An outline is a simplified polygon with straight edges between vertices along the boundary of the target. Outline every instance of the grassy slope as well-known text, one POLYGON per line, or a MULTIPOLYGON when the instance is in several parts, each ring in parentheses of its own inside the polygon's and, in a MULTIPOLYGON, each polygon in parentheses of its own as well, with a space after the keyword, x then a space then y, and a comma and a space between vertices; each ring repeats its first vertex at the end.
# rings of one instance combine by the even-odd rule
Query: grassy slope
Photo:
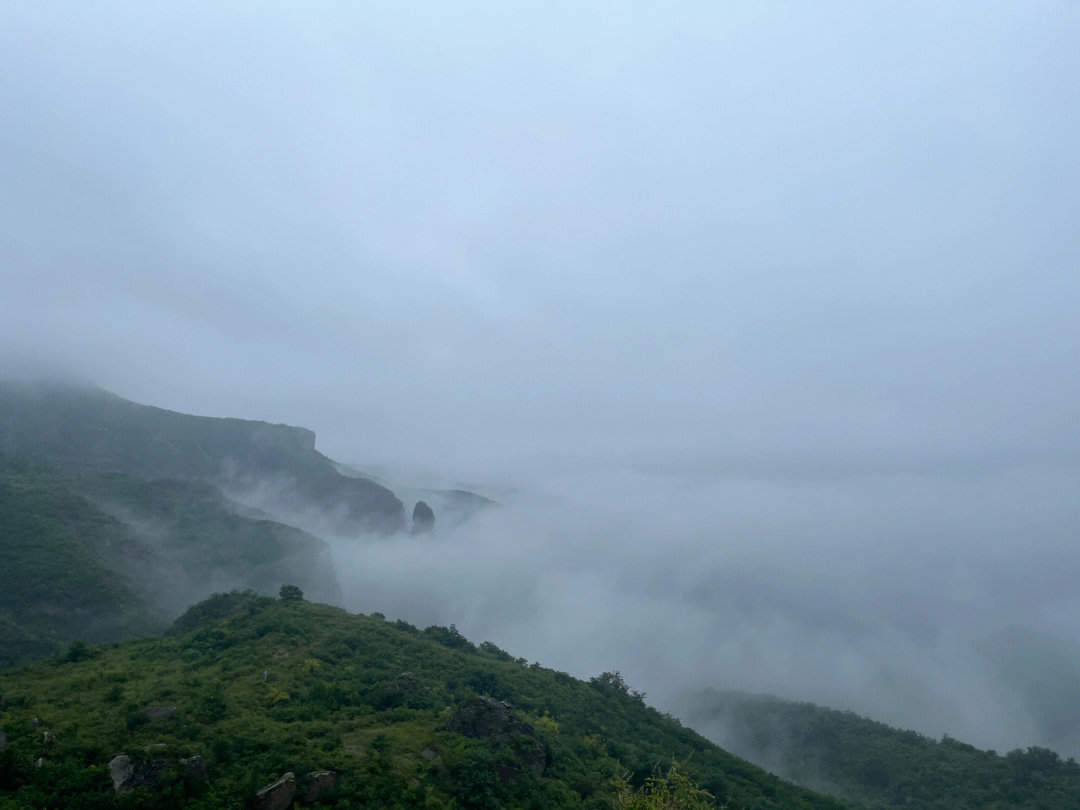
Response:
POLYGON ((123 631, 153 627, 153 621, 132 623, 131 613, 140 603, 133 584, 101 562, 105 551, 138 544, 120 523, 71 491, 64 481, 38 467, 6 463, 0 457, 0 569, 5 573, 0 595, 0 666, 23 657, 53 652, 58 641, 102 639, 123 631))
POLYGON ((797 783, 872 807, 941 808, 1080 808, 1080 767, 1073 761, 1064 762, 1050 750, 1034 748, 1001 756, 947 738, 939 742, 910 731, 897 730, 854 714, 770 697, 734 692, 710 692, 702 698, 694 720, 700 729, 716 729, 715 739, 736 752, 797 783))
POLYGON ((240 587, 275 593, 283 582, 294 582, 310 593, 331 601, 340 595, 328 549, 322 541, 290 527, 240 512, 211 486, 195 482, 147 481, 118 475, 94 476, 70 481, 41 466, 0 456, 0 569, 5 573, 0 595, 0 666, 34 656, 51 654, 68 642, 114 640, 163 628, 193 600, 219 590, 240 587))
POLYGON ((72 487, 107 510, 113 510, 136 526, 136 533, 167 560, 178 602, 169 608, 173 618, 191 602, 222 590, 249 588, 265 593, 276 593, 282 583, 295 583, 317 601, 340 602, 341 595, 328 545, 323 540, 231 502, 210 484, 192 481, 163 480, 147 481, 117 474, 77 478, 72 487))
POLYGON ((837 802, 797 789, 730 755, 652 709, 612 677, 588 683, 510 657, 492 645, 473 646, 449 627, 424 630, 305 602, 292 603, 236 594, 207 601, 181 619, 174 636, 91 650, 91 658, 73 663, 46 663, 0 673, 0 726, 11 742, 0 758, 0 806, 133 806, 242 807, 259 787, 287 770, 300 774, 315 768, 333 768, 341 774, 337 806, 428 806, 610 807, 612 777, 627 767, 640 779, 676 758, 729 808, 840 808, 837 802), (550 764, 541 779, 528 774, 504 784, 496 776, 496 766, 521 766, 513 747, 446 731, 452 708, 480 692, 512 703, 514 714, 532 726, 550 752, 550 764), (165 793, 113 799, 105 765, 118 751, 141 757, 148 746, 163 745, 154 756, 202 755, 208 762, 211 783, 203 789, 175 784, 165 793), (176 706, 177 716, 160 724, 142 724, 142 710, 155 705, 176 706), (54 731, 58 742, 50 746, 42 742, 42 729, 54 731), (39 769, 30 764, 41 755, 49 761, 39 769))

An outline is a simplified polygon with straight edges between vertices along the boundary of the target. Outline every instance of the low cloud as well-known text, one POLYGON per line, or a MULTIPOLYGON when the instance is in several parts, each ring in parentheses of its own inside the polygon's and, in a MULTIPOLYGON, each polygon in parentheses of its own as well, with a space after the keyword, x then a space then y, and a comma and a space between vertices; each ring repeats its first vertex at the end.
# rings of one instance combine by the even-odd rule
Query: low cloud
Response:
POLYGON ((843 708, 933 736, 948 735, 998 750, 1037 744, 1080 754, 1080 738, 1060 721, 1061 712, 1075 713, 1068 679, 1080 660, 1080 630, 1071 619, 1080 607, 1074 584, 1080 569, 1080 552, 1064 536, 1075 521, 1075 500, 1051 498, 1053 492, 1080 491, 1076 474, 1069 470, 1016 468, 986 475, 978 481, 937 476, 865 476, 825 482, 665 475, 613 470, 539 476, 498 507, 485 510, 465 524, 418 537, 340 538, 331 541, 348 608, 418 623, 454 624, 473 640, 491 640, 510 652, 583 677, 617 669, 656 704, 693 720, 695 693, 708 687, 743 689, 843 708))

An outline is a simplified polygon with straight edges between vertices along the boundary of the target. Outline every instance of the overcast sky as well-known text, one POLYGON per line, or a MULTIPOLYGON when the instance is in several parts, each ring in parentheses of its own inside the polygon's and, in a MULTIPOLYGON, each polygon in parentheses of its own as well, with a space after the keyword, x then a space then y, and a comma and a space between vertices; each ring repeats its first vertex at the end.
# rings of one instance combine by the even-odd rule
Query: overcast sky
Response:
POLYGON ((654 11, 617 3, 531 6, 254 4, 164 11, 160 5, 7 3, 0 18, 0 256, 4 352, 62 365, 121 395, 177 409, 302 423, 318 430, 323 448, 353 460, 410 461, 451 469, 512 458, 626 456, 634 464, 816 468, 1004 464, 1033 456, 1076 461, 1080 384, 1080 11, 1074 3, 683 6, 654 11))
MULTIPOLYGON (((913 672, 936 641, 917 635, 938 608, 950 611, 948 641, 995 637, 1016 622, 1029 633, 1050 632, 1076 662, 1080 432, 1080 7, 1076 3, 564 4, 205 4, 0 3, 0 363, 67 370, 130 399, 188 412, 289 422, 317 430, 319 448, 344 462, 428 470, 498 488, 548 475, 538 491, 563 495, 569 513, 529 507, 484 530, 494 569, 540 594, 567 593, 544 614, 556 626, 578 612, 573 598, 590 583, 614 595, 595 615, 617 615, 624 595, 685 594, 653 617, 659 637, 690 604, 704 618, 691 646, 704 674, 806 698, 831 699, 850 686, 850 704, 892 720, 941 718, 940 702, 888 714, 877 674, 799 695, 773 665, 784 648, 792 678, 806 673, 814 623, 842 636, 854 661, 900 649, 913 672), (737 671, 714 658, 716 628, 780 592, 794 628, 769 636, 776 613, 748 625, 770 647, 737 671), (733 576, 718 536, 774 550, 774 557, 739 557, 763 587, 728 603, 691 575, 733 576), (994 549, 973 590, 942 575, 934 550, 955 537, 994 549), (597 550, 587 571, 559 579, 564 551, 587 538, 597 550), (883 568, 913 537, 924 554, 890 581, 883 568), (813 564, 797 575, 784 565, 795 537, 813 564), (837 547, 887 548, 860 563, 837 547), (505 558, 510 529, 531 557, 505 558), (650 552, 663 532, 684 557, 650 552), (852 614, 884 634, 865 644, 852 614), (629 573, 643 558, 664 583, 629 573), (877 603, 885 582, 896 593, 890 608, 877 603), (624 553, 614 574, 601 561, 624 553), (814 539, 834 550, 814 557, 814 539)), ((492 626, 482 586, 421 609, 401 595, 419 565, 476 565, 454 545, 390 560, 364 558, 373 581, 400 565, 399 607, 443 619, 583 670, 626 655, 626 670, 663 683, 665 667, 633 664, 640 637, 598 645, 602 621, 573 649, 537 639, 538 624, 492 626)), ((947 699, 966 690, 969 671, 943 654, 939 681, 947 699)), ((1025 743, 1026 737, 974 729, 980 741, 1025 743)), ((820 647, 820 685, 837 657, 820 647)), ((429 587, 451 587, 433 567, 429 587)))

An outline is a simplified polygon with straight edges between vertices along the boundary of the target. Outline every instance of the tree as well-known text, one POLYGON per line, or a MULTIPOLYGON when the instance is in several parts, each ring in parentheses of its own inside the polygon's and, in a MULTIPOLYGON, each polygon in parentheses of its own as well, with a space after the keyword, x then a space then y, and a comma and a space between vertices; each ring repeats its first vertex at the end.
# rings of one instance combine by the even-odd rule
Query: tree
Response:
POLYGON ((281 586, 279 593, 279 598, 283 601, 302 601, 304 597, 303 591, 296 585, 285 584, 281 586))

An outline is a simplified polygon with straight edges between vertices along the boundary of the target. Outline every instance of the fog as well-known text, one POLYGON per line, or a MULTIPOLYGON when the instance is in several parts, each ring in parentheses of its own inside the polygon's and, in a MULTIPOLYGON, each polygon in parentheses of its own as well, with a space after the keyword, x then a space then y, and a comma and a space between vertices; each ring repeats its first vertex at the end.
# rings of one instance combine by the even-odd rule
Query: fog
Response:
POLYGON ((1077 694, 1080 687, 1080 596, 1075 585, 1080 553, 1071 537, 1078 518, 1073 471, 1022 469, 966 480, 949 476, 872 476, 820 482, 648 474, 624 470, 546 476, 460 526, 417 537, 333 541, 334 554, 349 608, 405 619, 419 625, 452 623, 473 640, 491 640, 512 653, 584 678, 617 669, 655 705, 693 721, 696 694, 708 685, 762 692, 839 707, 936 737, 944 734, 1001 751, 1039 743, 1071 755, 1080 751, 1077 694))
POLYGON ((316 430, 321 452, 384 479, 410 503, 421 488, 462 485, 502 503, 430 535, 331 540, 348 606, 418 623, 454 623, 468 636, 580 676, 616 669, 658 705, 688 715, 697 688, 741 688, 853 709, 883 721, 1002 749, 1039 743, 1079 755, 1080 600, 1080 9, 1070 3, 872 7, 863 4, 639 7, 624 4, 503 6, 197 5, 166 11, 144 4, 2 4, 0 18, 0 364, 61 369, 137 402, 193 413, 284 422, 316 430))

